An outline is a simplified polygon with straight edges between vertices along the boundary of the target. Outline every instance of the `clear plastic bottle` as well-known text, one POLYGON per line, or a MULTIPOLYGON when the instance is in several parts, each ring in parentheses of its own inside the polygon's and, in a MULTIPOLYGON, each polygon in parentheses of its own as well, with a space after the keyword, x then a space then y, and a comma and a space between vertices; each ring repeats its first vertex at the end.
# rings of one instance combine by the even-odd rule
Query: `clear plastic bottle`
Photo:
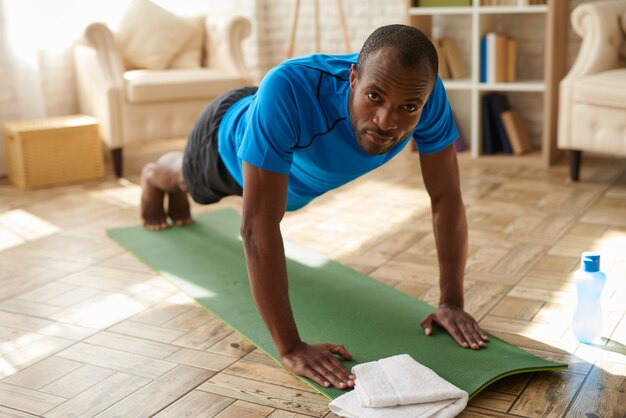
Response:
POLYGON ((583 252, 581 258, 581 268, 576 272, 574 277, 577 290, 577 303, 575 312, 573 316, 572 329, 576 337, 580 342, 587 343, 592 343, 597 341, 601 335, 603 327, 603 314, 601 304, 601 295, 606 279, 605 275, 600 269, 600 253, 596 252, 583 252))

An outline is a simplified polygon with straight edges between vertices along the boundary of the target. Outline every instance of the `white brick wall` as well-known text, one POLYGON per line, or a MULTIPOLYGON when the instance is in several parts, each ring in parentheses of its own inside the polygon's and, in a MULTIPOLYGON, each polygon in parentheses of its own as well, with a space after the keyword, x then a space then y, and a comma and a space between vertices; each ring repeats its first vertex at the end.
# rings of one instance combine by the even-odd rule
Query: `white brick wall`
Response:
MULTIPOLYGON (((0 30, 0 122, 16 119, 17 114, 15 104, 15 94, 12 87, 9 68, 10 62, 8 61, 7 46, 5 36, 5 29, 6 25, 4 9, 0 6, 0 26, 2 30, 0 30)), ((6 162, 3 130, 0 130, 0 176, 6 175, 6 162)))
MULTIPOLYGON (((286 48, 291 4, 290 0, 155 0, 162 6, 184 15, 211 13, 238 13, 249 17, 253 23, 253 34, 244 44, 245 59, 257 81, 268 70, 286 58, 286 48)), ((350 34, 352 51, 357 52, 368 35, 377 27, 387 24, 405 22, 405 0, 343 0, 345 13, 350 34)), ((49 115, 71 114, 77 112, 77 105, 72 64, 68 54, 53 59, 48 56, 40 56, 37 62, 42 71, 40 85, 33 87, 42 89, 45 94, 44 111, 49 115)), ((0 6, 0 123, 18 118, 16 91, 11 78, 13 65, 7 50, 5 12, 0 6)), ((343 53, 343 41, 334 0, 320 0, 321 40, 322 53, 343 53)), ((543 45, 537 37, 534 25, 542 25, 541 19, 535 23, 521 27, 513 27, 525 41, 519 43, 525 56, 530 57, 519 70, 521 75, 538 78, 542 67, 543 45)), ((296 56, 313 52, 313 34, 312 1, 303 0, 301 4, 295 51, 296 56)), ((538 94, 517 94, 510 97, 514 106, 526 109, 525 117, 529 120, 531 133, 538 137, 541 114, 541 99, 538 94)), ((116 12, 126 0, 108 0, 101 2, 70 2, 72 6, 88 8, 94 16, 98 16, 107 22, 115 18, 116 12)), ((580 44, 580 38, 569 28, 568 64, 572 65, 580 44)), ((443 23, 445 30, 451 33, 465 33, 464 25, 470 24, 461 17, 443 23)), ((3 137, 0 131, 0 175, 6 174, 3 137)), ((571 10, 584 0, 569 0, 571 10)), ((469 51, 469 47, 462 46, 464 51, 469 51)), ((469 52, 466 57, 469 63, 469 52)))

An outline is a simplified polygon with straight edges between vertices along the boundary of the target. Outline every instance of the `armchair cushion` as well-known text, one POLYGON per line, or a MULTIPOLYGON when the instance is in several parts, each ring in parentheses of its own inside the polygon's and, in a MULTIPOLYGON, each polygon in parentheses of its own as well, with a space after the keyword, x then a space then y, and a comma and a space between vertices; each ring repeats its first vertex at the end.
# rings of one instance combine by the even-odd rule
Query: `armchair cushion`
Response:
POLYGON ((195 99, 202 99, 218 96, 224 92, 245 85, 245 80, 237 78, 218 70, 206 68, 192 69, 142 70, 125 71, 124 76, 126 84, 126 93, 129 102, 137 104, 164 101, 168 102, 195 99))
POLYGON ((164 69, 181 49, 191 36, 194 28, 190 22, 173 14, 148 0, 132 0, 122 19, 116 34, 117 40, 128 68, 164 69))
POLYGON ((626 68, 610 70, 579 78, 574 86, 574 102, 580 102, 602 106, 613 107, 626 109, 626 68))
POLYGON ((595 152, 617 156, 626 156, 626 131, 624 127, 624 116, 625 112, 623 108, 609 107, 593 105, 586 103, 578 103, 573 106, 572 115, 572 122, 571 129, 577 133, 571 137, 566 149, 570 149, 595 152))
POLYGON ((174 57, 167 68, 198 68, 202 66, 203 57, 202 55, 203 51, 204 25, 205 19, 204 15, 199 17, 192 18, 188 21, 193 25, 193 30, 189 40, 185 43, 181 49, 174 57))

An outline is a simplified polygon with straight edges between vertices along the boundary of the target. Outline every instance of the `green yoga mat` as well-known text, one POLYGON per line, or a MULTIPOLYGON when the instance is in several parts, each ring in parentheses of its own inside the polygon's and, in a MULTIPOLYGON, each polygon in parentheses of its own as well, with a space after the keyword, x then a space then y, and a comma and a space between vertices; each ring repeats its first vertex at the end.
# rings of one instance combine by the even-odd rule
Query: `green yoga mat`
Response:
MULTIPOLYGON (((354 361, 345 363, 349 369, 356 364, 405 353, 436 372, 442 377, 473 396, 495 380, 515 373, 562 368, 568 366, 540 359, 491 335, 487 349, 476 351, 461 348, 444 330, 436 329, 431 337, 424 336, 419 323, 426 314, 435 310, 431 306, 338 263, 286 242, 289 293, 293 311, 302 339, 311 343, 343 343, 354 357, 354 361)), ((278 353, 253 301, 248 281, 242 243, 239 237, 240 217, 233 209, 198 214, 193 225, 158 232, 148 231, 139 226, 108 230, 108 234, 149 266, 167 278, 228 325, 278 362, 278 353)), ((301 379, 332 400, 345 392, 338 389, 322 387, 305 378, 301 379)))

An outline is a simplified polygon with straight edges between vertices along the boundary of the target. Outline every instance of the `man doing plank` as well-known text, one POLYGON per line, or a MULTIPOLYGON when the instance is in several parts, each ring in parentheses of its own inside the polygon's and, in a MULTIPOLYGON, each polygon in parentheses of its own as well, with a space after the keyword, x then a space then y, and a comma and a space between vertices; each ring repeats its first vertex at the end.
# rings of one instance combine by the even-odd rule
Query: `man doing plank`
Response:
POLYGON ((345 389, 354 385, 354 378, 335 355, 351 360, 351 354, 339 344, 310 344, 300 339, 288 297, 288 282, 282 236, 279 225, 285 211, 301 208, 317 196, 342 185, 386 163, 412 141, 417 144, 424 183, 431 200, 433 224, 439 263, 441 296, 438 309, 420 322, 425 334, 431 335, 433 323, 446 329, 462 347, 477 349, 484 347, 488 338, 475 321, 463 308, 463 276, 467 253, 467 224, 459 183, 459 171, 453 142, 459 137, 442 82, 438 77, 438 59, 434 46, 422 32, 410 26, 390 25, 374 30, 358 55, 314 55, 288 60, 269 71, 258 87, 249 87, 228 92, 211 103, 199 118, 183 153, 169 153, 142 170, 142 217, 146 228, 156 230, 168 227, 167 216, 178 226, 192 222, 187 194, 200 204, 211 204, 228 195, 243 195, 243 210, 241 230, 252 294, 259 311, 278 349, 283 365, 293 373, 307 377, 322 385, 345 389), (164 207, 165 194, 168 198, 167 213, 164 207))

